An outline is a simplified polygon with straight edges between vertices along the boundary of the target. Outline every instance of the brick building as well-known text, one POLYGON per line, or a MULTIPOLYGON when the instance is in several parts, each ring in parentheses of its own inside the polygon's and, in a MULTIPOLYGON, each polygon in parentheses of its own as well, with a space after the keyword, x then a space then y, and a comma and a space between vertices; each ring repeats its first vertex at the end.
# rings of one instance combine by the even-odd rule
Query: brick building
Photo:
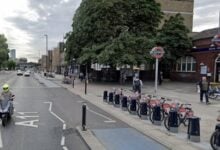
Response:
POLYGON ((193 81, 197 81, 199 80, 201 76, 207 76, 211 79, 209 80, 216 82, 220 82, 220 44, 218 44, 220 40, 219 35, 219 37, 215 37, 219 32, 218 28, 213 28, 215 29, 211 29, 203 31, 199 33, 193 37, 193 44, 194 46, 190 52, 184 57, 180 58, 177 62, 176 68, 175 68, 174 72, 171 73, 171 78, 172 80, 193 81))
POLYGON ((155 1, 161 4, 161 8, 164 13, 165 14, 164 19, 168 19, 169 17, 178 14, 176 13, 180 13, 183 16, 185 25, 187 26, 190 31, 192 31, 193 19, 194 4, 194 0, 157 0, 155 1))

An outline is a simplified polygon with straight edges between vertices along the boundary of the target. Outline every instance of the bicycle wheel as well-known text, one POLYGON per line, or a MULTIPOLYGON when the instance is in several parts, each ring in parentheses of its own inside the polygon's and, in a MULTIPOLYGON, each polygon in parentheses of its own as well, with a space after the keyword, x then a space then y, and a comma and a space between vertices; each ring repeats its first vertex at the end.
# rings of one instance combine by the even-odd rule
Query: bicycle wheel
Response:
POLYGON ((213 92, 212 92, 208 94, 208 97, 211 99, 216 99, 217 97, 217 95, 213 92))
POLYGON ((215 130, 211 136, 210 140, 210 144, 213 150, 217 150, 216 139, 219 135, 220 134, 219 130, 215 130))

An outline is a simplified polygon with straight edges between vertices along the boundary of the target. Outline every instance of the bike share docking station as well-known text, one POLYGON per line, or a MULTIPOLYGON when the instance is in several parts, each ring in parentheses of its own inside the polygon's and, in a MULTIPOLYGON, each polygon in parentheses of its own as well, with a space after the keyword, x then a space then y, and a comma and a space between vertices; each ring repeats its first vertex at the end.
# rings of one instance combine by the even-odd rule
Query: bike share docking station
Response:
POLYGON ((106 102, 107 102, 108 98, 108 91, 104 91, 103 94, 103 101, 106 102))
POLYGON ((179 129, 178 126, 179 128, 179 123, 177 110, 170 110, 168 117, 168 125, 167 129, 171 132, 176 133, 178 133, 179 129))
POLYGON ((153 109, 153 113, 152 111, 153 115, 153 120, 152 121, 154 125, 159 125, 160 126, 162 122, 161 108, 160 106, 155 106, 153 109))
POLYGON ((210 141, 213 142, 211 143, 216 150, 220 150, 220 132, 219 134, 220 128, 220 124, 218 123, 215 128, 215 132, 213 136, 214 139, 210 141))
POLYGON ((128 109, 129 109, 130 114, 135 115, 137 114, 137 104, 136 99, 131 99, 130 101, 130 105, 128 109))
POLYGON ((139 114, 141 119, 146 120, 148 119, 148 115, 147 117, 148 113, 147 114, 148 110, 147 103, 146 102, 142 102, 140 103, 139 114))
POLYGON ((188 139, 193 142, 200 142, 200 119, 201 118, 197 117, 193 116, 195 117, 191 117, 189 118, 188 133, 187 131, 188 135, 188 139))
POLYGON ((119 108, 120 106, 120 95, 118 94, 116 94, 114 98, 114 106, 119 108))
POLYGON ((114 93, 112 92, 110 92, 109 95, 108 103, 111 104, 113 104, 114 93))
POLYGON ((128 100, 127 96, 123 96, 122 100, 121 101, 121 108, 123 111, 127 111, 128 107, 128 103, 127 105, 128 101, 128 100))

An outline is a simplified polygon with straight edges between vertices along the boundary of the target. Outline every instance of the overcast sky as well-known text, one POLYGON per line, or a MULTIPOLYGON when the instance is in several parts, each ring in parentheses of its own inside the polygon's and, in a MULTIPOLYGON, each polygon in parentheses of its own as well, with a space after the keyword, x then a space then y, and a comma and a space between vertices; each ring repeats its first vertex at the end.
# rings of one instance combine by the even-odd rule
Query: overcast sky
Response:
MULTIPOLYGON (((49 49, 56 47, 58 42, 62 40, 65 33, 71 30, 72 19, 73 15, 80 4, 81 0, 5 0, 1 1, 0 10, 0 32, 6 35, 10 49, 16 49, 17 57, 27 57, 29 61, 36 61, 40 55, 45 54, 45 34, 49 35, 48 36, 49 42, 49 49)), ((200 31, 218 26, 218 22, 220 7, 220 0, 195 0, 194 17, 194 26, 193 31, 200 31)))

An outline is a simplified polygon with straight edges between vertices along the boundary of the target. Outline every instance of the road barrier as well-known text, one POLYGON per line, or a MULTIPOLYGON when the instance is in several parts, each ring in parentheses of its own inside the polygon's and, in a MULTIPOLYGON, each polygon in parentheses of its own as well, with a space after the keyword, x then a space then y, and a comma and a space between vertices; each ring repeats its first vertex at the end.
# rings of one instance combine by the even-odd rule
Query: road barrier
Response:
POLYGON ((169 131, 174 133, 178 133, 179 120, 178 119, 178 114, 176 110, 170 110, 168 117, 168 127, 169 131))
POLYGON ((86 131, 86 107, 87 107, 85 103, 82 105, 82 130, 85 131, 86 131))
POLYGON ((188 133, 188 139, 193 142, 200 142, 200 118, 198 117, 191 117, 189 118, 188 133))
POLYGON ((109 98, 108 102, 109 104, 113 104, 113 96, 114 96, 113 92, 110 92, 109 94, 109 98))
POLYGON ((148 107, 146 102, 142 102, 141 104, 140 102, 139 116, 141 119, 147 119, 148 117, 147 118, 148 112, 148 107))
POLYGON ((128 100, 127 96, 123 96, 121 103, 121 107, 123 111, 127 111, 128 108, 127 101, 128 103, 127 98, 128 100))
POLYGON ((103 94, 103 101, 106 102, 107 102, 108 95, 108 91, 104 91, 103 94))

